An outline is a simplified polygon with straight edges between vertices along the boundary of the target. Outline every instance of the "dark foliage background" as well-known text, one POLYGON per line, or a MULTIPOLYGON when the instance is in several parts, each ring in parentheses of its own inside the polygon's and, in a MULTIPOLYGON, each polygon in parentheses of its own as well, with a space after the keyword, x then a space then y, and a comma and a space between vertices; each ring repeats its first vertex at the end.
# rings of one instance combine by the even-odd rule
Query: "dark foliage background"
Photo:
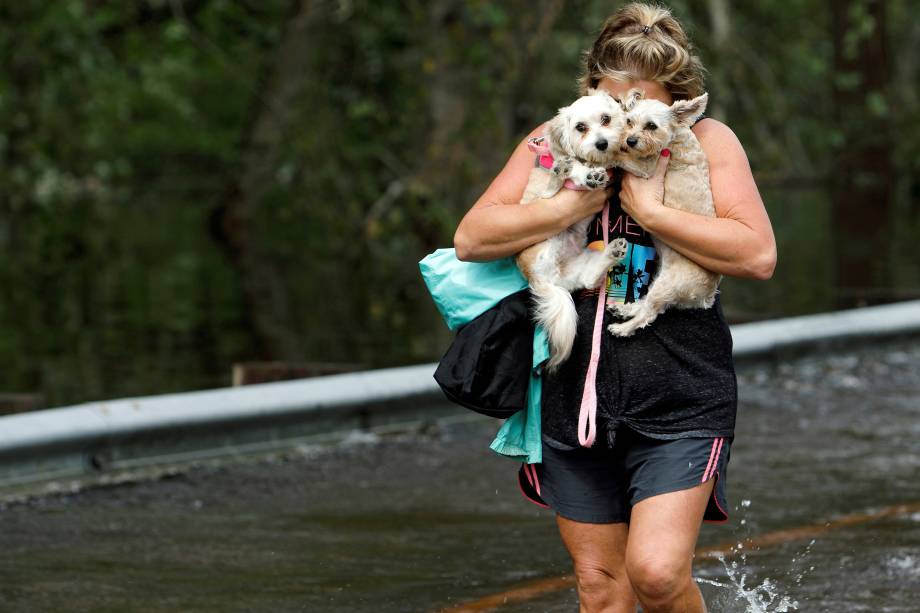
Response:
MULTIPOLYGON (((449 338, 419 279, 416 262, 434 248, 448 246, 457 223, 522 136, 572 98, 579 54, 618 2, 583 0, 432 1, 228 0, 28 0, 0 5, 0 356, 0 391, 42 393, 47 404, 226 385, 233 361, 346 362, 371 367, 437 360, 449 338)), ((920 296, 920 265, 915 255, 920 229, 918 82, 920 23, 909 0, 707 0, 669 3, 690 31, 710 72, 711 113, 732 127, 745 145, 777 233, 781 257, 775 278, 768 283, 726 279, 722 302, 735 322, 920 296)))

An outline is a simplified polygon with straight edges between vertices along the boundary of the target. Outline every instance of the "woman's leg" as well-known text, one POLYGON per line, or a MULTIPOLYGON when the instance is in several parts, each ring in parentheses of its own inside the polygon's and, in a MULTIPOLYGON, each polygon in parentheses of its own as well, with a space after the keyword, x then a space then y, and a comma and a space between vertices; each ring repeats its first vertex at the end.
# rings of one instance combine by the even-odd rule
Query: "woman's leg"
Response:
POLYGON ((692 576, 692 563, 698 535, 708 501, 715 482, 714 477, 692 488, 649 497, 635 504, 632 509, 625 560, 628 577, 642 605, 644 613, 706 613, 706 607, 698 587, 692 576))
POLYGON ((563 541, 573 561, 581 613, 635 613, 637 600, 627 576, 625 561, 628 523, 601 524, 576 522, 557 514, 557 523, 563 541))

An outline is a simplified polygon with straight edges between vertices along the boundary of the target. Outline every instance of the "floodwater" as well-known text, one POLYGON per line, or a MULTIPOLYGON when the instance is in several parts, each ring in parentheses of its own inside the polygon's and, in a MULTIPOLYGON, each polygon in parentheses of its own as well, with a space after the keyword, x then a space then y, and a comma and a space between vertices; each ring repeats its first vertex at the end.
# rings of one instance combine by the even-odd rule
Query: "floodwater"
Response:
MULTIPOLYGON (((0 612, 75 611, 147 612, 314 611, 430 612, 570 572, 569 560, 556 531, 552 513, 523 500, 516 482, 517 465, 487 449, 498 423, 490 420, 460 420, 397 436, 356 435, 334 447, 307 447, 257 460, 185 469, 171 476, 0 505, 0 612)), ((920 341, 905 341, 748 369, 740 375, 741 399, 737 432, 728 472, 729 524, 703 526, 700 546, 736 542, 743 545, 733 558, 698 558, 694 571, 712 613, 776 611, 916 613, 920 608, 920 511, 904 513, 759 547, 744 544, 748 538, 920 500, 920 341)), ((565 587, 499 608, 503 613, 577 611, 575 589, 565 587)))

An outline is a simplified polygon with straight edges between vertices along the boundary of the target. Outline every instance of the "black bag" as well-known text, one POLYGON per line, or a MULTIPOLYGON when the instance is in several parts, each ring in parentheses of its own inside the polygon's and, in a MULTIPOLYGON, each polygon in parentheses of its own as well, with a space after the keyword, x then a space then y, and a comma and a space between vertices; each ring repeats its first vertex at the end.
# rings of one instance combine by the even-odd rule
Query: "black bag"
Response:
POLYGON ((530 290, 526 288, 508 296, 461 328, 437 367, 434 377, 448 399, 478 413, 504 419, 525 408, 533 357, 533 340, 535 327, 530 314, 531 303, 530 290))

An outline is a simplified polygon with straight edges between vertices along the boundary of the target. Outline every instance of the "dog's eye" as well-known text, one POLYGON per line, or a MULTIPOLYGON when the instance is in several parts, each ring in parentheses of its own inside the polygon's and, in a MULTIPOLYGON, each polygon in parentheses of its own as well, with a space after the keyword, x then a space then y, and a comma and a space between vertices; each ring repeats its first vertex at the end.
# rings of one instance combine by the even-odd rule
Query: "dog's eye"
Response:
POLYGON ((604 114, 601 118, 601 126, 606 126, 610 124, 611 118, 609 115, 604 114))
POLYGON ((657 129, 657 125, 652 122, 650 122, 645 125, 645 129, 648 130, 653 131, 657 129))
POLYGON ((578 132, 583 133, 587 130, 587 127, 585 123, 579 122, 580 123, 576 124, 575 128, 578 132))
POLYGON ((631 119, 627 119, 626 122, 627 127, 632 127, 633 125, 633 123, 631 119))

